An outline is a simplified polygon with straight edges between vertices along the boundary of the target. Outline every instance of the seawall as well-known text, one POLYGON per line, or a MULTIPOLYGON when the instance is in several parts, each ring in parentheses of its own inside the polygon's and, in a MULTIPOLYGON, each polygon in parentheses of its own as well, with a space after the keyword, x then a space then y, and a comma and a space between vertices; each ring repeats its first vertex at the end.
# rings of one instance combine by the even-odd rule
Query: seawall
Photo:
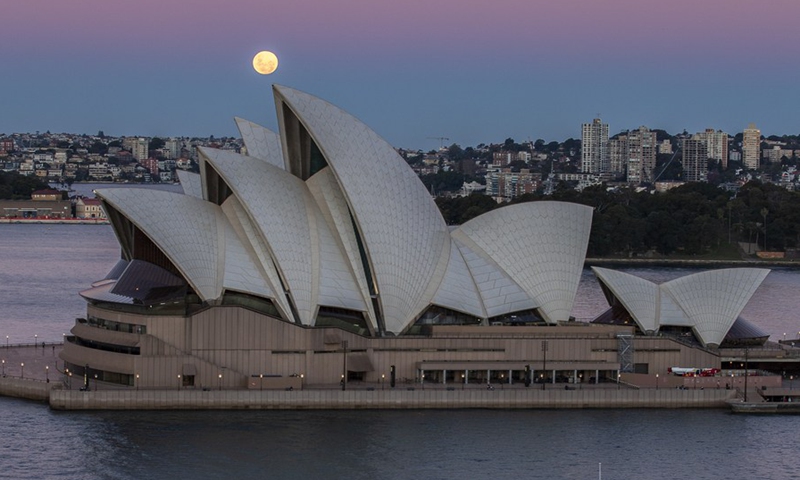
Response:
POLYGON ((525 408, 548 409, 597 408, 727 408, 727 401, 735 397, 735 392, 726 390, 628 389, 554 390, 523 389, 505 390, 351 390, 345 391, 329 389, 293 391, 213 390, 143 390, 139 391, 121 390, 92 391, 52 390, 49 397, 50 407, 57 410, 175 410, 184 409, 201 410, 248 409, 261 410, 314 409, 514 409, 525 408))
POLYGON ((49 400, 51 389, 58 384, 48 383, 44 381, 6 377, 0 377, 0 395, 5 396, 46 402, 49 400))

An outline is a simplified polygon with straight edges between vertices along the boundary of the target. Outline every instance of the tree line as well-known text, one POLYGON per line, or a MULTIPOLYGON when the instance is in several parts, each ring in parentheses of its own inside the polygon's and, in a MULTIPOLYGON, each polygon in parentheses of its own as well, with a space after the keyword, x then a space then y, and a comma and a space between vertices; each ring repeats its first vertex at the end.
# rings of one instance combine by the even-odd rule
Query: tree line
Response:
MULTIPOLYGON (((587 188, 580 192, 567 188, 557 188, 552 195, 526 194, 509 203, 513 204, 531 201, 554 200, 583 204, 594 208, 592 228, 587 254, 591 257, 627 257, 651 254, 684 256, 711 255, 730 250, 730 245, 739 242, 753 243, 763 250, 783 251, 800 247, 800 193, 789 191, 776 185, 750 181, 739 189, 736 194, 706 183, 689 183, 662 193, 637 192, 633 189, 609 189, 600 185, 587 188)), ((455 225, 463 223, 481 214, 502 206, 483 194, 457 198, 438 198, 436 202, 448 224, 455 225)))

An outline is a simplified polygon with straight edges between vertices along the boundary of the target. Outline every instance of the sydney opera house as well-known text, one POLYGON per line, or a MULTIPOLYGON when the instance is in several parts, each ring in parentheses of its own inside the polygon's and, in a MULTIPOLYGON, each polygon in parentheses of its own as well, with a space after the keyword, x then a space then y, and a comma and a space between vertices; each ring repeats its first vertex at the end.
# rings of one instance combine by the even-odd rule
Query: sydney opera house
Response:
POLYGON ((686 277, 659 286, 624 273, 595 269, 611 308, 592 323, 576 322, 570 317, 583 268, 593 213, 589 206, 545 201, 502 207, 459 226, 447 226, 421 181, 392 147, 359 120, 321 99, 287 87, 273 88, 280 133, 237 118, 247 155, 220 150, 200 149, 200 174, 180 173, 183 194, 136 188, 97 190, 121 248, 121 259, 106 276, 81 293, 88 303, 86 317, 77 320, 60 356, 72 374, 130 388, 303 388, 316 385, 417 383, 447 385, 548 382, 584 382, 615 378, 620 371, 657 372, 679 364, 720 367, 719 351, 733 331, 741 333, 734 341, 766 340, 758 330, 738 316, 767 272, 760 269, 734 269, 686 277))

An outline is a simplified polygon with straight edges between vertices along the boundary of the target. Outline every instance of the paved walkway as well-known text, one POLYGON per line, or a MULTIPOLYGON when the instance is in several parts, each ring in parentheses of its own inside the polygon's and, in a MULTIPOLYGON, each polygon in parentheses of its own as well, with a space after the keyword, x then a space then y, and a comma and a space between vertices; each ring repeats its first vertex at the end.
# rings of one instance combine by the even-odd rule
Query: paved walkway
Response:
POLYGON ((0 347, 0 359, 2 363, 3 373, 8 377, 31 379, 45 381, 49 378, 51 382, 60 380, 61 376, 59 371, 63 369, 63 362, 58 357, 63 345, 45 342, 34 345, 13 345, 0 347))

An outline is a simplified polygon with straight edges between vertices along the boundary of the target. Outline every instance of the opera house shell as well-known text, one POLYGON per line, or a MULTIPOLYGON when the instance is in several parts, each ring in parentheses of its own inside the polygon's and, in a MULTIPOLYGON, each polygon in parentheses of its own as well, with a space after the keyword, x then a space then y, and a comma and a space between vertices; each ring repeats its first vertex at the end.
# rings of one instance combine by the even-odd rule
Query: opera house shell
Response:
MULTIPOLYGON (((652 335, 668 329, 677 332, 683 331, 686 336, 690 333, 705 346, 719 347, 737 323, 734 333, 738 334, 736 339, 749 338, 766 340, 768 335, 738 316, 768 274, 770 270, 755 268, 734 268, 706 271, 685 276, 660 284, 626 273, 598 267, 591 267, 600 282, 611 308, 608 313, 617 319, 633 320, 641 333, 652 335)), ((600 321, 609 321, 601 316, 600 321)))
MULTIPOLYGON (((548 201, 525 203, 497 209, 456 227, 448 226, 421 181, 396 150, 363 123, 326 101, 288 87, 274 86, 279 134, 242 119, 236 119, 247 153, 199 148, 199 174, 179 172, 183 194, 143 188, 110 188, 97 191, 121 247, 121 259, 108 275, 80 294, 88 301, 86 318, 78 319, 60 354, 69 373, 107 383, 139 388, 294 388, 351 381, 379 382, 393 380, 475 383, 590 378, 609 377, 620 370, 616 335, 634 332, 633 326, 579 324, 569 319, 584 263, 593 212, 589 206, 548 201), (535 365, 547 350, 549 368, 537 376, 535 365), (548 335, 566 340, 547 344, 548 335)), ((713 344, 719 334, 715 330, 701 333, 713 344)))

